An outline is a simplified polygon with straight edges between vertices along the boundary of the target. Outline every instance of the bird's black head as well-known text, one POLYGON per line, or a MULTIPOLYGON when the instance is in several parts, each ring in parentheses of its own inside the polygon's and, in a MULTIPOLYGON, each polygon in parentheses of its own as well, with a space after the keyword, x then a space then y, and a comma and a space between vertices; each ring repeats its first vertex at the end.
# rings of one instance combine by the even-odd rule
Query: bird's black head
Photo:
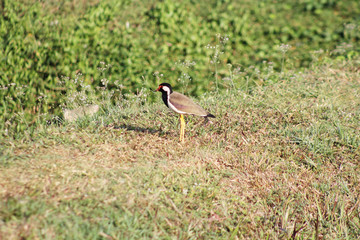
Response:
POLYGON ((155 90, 158 91, 162 92, 165 93, 163 92, 170 94, 173 92, 171 85, 168 83, 161 83, 157 89, 155 90))

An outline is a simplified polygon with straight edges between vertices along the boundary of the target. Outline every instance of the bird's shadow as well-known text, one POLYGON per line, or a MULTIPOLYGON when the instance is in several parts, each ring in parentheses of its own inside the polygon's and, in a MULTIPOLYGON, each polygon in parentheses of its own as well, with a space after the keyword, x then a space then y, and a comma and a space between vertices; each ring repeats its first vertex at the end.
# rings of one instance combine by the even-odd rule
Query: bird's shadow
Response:
POLYGON ((160 130, 152 128, 145 128, 132 125, 122 124, 120 125, 116 125, 112 128, 117 129, 124 129, 130 131, 142 132, 149 133, 155 133, 160 132, 160 130))
POLYGON ((121 125, 116 125, 112 127, 115 129, 124 129, 128 131, 133 131, 137 132, 153 134, 164 135, 168 135, 169 133, 169 132, 161 130, 161 128, 159 129, 152 128, 148 128, 140 127, 129 124, 119 124, 121 125))

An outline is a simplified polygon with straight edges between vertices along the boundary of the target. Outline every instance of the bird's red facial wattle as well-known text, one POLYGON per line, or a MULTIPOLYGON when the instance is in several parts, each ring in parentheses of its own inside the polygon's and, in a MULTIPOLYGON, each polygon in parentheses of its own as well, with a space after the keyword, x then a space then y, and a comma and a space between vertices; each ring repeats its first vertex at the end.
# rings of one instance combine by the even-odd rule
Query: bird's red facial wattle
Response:
POLYGON ((163 86, 162 85, 158 85, 160 86, 156 89, 156 91, 160 91, 161 90, 163 86))

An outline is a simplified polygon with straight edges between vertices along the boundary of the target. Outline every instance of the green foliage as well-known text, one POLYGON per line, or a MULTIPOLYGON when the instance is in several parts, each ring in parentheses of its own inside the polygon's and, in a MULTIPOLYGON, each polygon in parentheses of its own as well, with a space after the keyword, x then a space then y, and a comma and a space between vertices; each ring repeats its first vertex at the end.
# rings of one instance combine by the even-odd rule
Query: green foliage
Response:
MULTIPOLYGON (((113 83, 118 80, 123 87, 123 91, 129 93, 141 88, 152 88, 159 83, 153 74, 159 71, 163 73, 163 79, 174 84, 176 79, 190 92, 195 95, 201 94, 206 90, 223 88, 222 78, 229 72, 228 65, 246 68, 252 65, 259 68, 263 67, 263 61, 272 62, 275 70, 283 69, 284 55, 278 50, 278 46, 284 43, 292 46, 286 60, 295 68, 305 67, 312 63, 312 51, 322 49, 331 53, 334 57, 351 58, 356 56, 359 49, 359 25, 360 5, 359 1, 309 0, 298 1, 284 0, 278 2, 268 1, 189 1, 124 1, 110 0, 86 3, 78 3, 67 0, 62 0, 60 5, 50 1, 42 3, 37 1, 16 1, 4 0, 1 7, 0 24, 0 96, 2 121, 18 131, 22 131, 26 127, 14 117, 20 112, 27 122, 34 122, 35 116, 50 112, 58 115, 60 108, 60 100, 67 89, 57 85, 62 76, 73 77, 77 73, 82 73, 86 84, 90 84, 94 88, 101 86, 101 72, 97 69, 101 61, 113 66, 109 72, 109 89, 118 87, 113 83), (197 63, 189 69, 175 67, 177 61, 188 61, 197 63), (229 41, 225 44, 217 36, 229 36, 229 41), (183 79, 184 73, 188 82, 183 79)), ((247 79, 238 77, 239 84, 243 86, 247 79)))

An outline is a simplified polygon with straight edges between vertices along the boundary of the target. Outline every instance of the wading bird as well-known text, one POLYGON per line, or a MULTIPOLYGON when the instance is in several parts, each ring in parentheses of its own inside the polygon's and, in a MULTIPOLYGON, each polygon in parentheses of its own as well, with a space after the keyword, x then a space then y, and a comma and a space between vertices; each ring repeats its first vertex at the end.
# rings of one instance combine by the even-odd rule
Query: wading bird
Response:
POLYGON ((205 118, 210 117, 215 118, 215 116, 211 114, 206 111, 201 107, 195 103, 188 97, 180 93, 173 91, 171 85, 167 83, 161 83, 156 90, 162 92, 162 98, 166 106, 172 110, 180 115, 180 142, 184 142, 185 128, 184 114, 188 114, 200 116, 205 118))

